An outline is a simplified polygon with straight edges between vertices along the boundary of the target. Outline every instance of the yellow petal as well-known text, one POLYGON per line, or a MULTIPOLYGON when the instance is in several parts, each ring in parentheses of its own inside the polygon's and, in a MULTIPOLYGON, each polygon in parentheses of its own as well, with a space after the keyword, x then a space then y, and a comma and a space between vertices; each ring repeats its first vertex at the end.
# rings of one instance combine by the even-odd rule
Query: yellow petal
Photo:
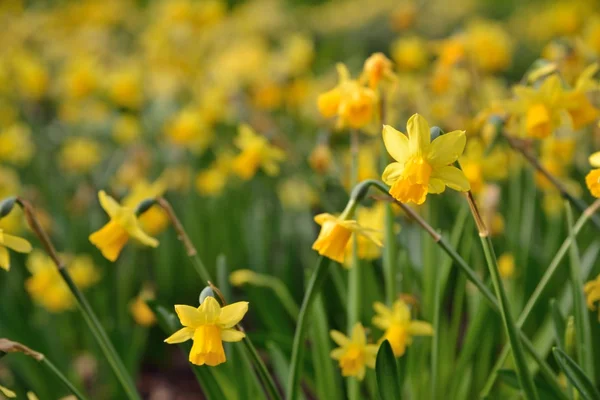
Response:
POLYGON ((393 185, 401 176, 404 169, 404 165, 397 162, 395 162, 388 165, 385 169, 382 175, 382 180, 388 185, 393 185))
POLYGON ((186 305, 175 305, 175 310, 179 318, 182 325, 188 327, 196 327, 204 323, 205 323, 203 319, 200 311, 196 308, 186 305))
POLYGON ((430 128, 428 122, 420 114, 415 114, 408 120, 407 127, 409 141, 410 154, 421 154, 428 149, 430 142, 430 128))
POLYGON ((0 385, 0 393, 1 393, 8 398, 16 398, 16 393, 3 386, 0 385))
POLYGON ((20 253, 27 253, 31 252, 32 248, 31 244, 27 240, 11 235, 7 234, 3 234, 3 238, 4 240, 3 245, 8 248, 20 253))
POLYGON ((116 215, 121 207, 117 201, 107 194, 103 190, 98 193, 99 202, 101 206, 105 211, 111 218, 116 215))
POLYGON ((589 161, 592 166, 596 168, 600 168, 600 151, 593 154, 589 157, 589 161))
POLYGON ((434 170, 432 177, 442 180, 444 184, 451 188, 455 190, 464 192, 470 190, 470 185, 467 179, 462 171, 455 167, 451 166, 446 166, 434 170))
POLYGON ((376 302, 373 304, 373 308, 376 313, 381 315, 382 316, 387 317, 391 316, 391 310, 381 302, 376 302))
POLYGON ((409 141, 407 136, 392 127, 388 125, 384 125, 382 133, 385 146, 389 154, 397 161, 402 163, 406 161, 410 154, 409 147, 409 141))
POLYGON ((338 360, 344 355, 346 351, 345 349, 340 347, 340 348, 333 349, 330 353, 330 357, 334 359, 334 360, 338 360))
POLYGON ((221 331, 221 339, 226 342, 236 342, 240 341, 245 337, 245 333, 237 330, 235 329, 226 329, 221 331))
POLYGON ((431 178, 428 185, 428 192, 433 194, 437 194, 442 193, 445 191, 445 186, 444 182, 440 179, 436 178, 431 178))
POLYGON ((427 160, 432 167, 445 166, 454 163, 463 153, 466 143, 466 136, 465 131, 460 131, 456 131, 450 132, 440 136, 432 142, 427 156, 427 160))
POLYGON ((336 330, 330 330, 330 335, 334 342, 340 346, 343 347, 350 343, 350 339, 347 337, 342 333, 336 330))
POLYGON ((322 213, 315 216, 314 219, 319 225, 323 225, 324 222, 329 221, 334 221, 338 219, 334 216, 328 213, 322 213))
POLYGON ((433 329, 432 325, 426 322, 422 321, 411 321, 408 330, 409 333, 414 336, 432 336, 433 334, 433 329))
POLYGON ((10 256, 8 251, 5 247, 1 246, 0 247, 0 268, 5 269, 3 270, 9 271, 10 269, 10 256))
POLYGON ((219 324, 222 328, 226 329, 230 328, 239 323, 244 316, 248 310, 248 302, 237 302, 230 305, 221 308, 219 319, 219 324))
POLYGON ((186 341, 192 338, 194 334, 194 328, 188 327, 184 327, 176 332, 166 339, 163 341, 170 344, 181 343, 186 341))
POLYGON ((206 324, 210 324, 214 323, 218 320, 221 313, 221 308, 219 304, 215 298, 211 296, 206 297, 198 309, 201 315, 201 323, 206 324))
POLYGON ((366 343, 366 337, 364 328, 361 323, 357 323, 353 328, 351 337, 351 341, 355 344, 359 344, 364 346, 366 343))
POLYGON ((147 246, 156 248, 159 244, 158 240, 150 236, 145 232, 142 229, 138 224, 130 230, 128 230, 128 234, 135 239, 141 243, 147 246))
POLYGON ((403 301, 402 300, 398 300, 394 302, 393 307, 393 313, 394 319, 401 321, 401 322, 410 321, 410 309, 407 304, 403 301))

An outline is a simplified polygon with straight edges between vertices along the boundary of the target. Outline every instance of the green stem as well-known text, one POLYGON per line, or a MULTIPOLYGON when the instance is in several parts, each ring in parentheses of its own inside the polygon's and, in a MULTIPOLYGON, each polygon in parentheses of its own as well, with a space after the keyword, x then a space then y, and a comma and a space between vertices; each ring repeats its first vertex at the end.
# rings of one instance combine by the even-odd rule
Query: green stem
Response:
POLYGON ((301 307, 294 336, 291 360, 285 399, 294 400, 298 398, 298 389, 300 380, 302 363, 302 353, 303 343, 306 332, 308 319, 311 307, 327 276, 327 267, 330 261, 325 257, 320 255, 315 269, 308 284, 301 307))
POLYGON ((86 398, 67 378, 48 358, 44 357, 40 362, 45 365, 61 382, 72 394, 80 400, 86 400, 86 398))
POLYGON ((485 235, 480 234, 483 249, 490 274, 496 293, 498 300, 499 298, 500 311, 513 353, 515 360, 516 368, 520 383, 526 397, 531 400, 539 399, 537 393, 531 374, 528 369, 522 343, 517 331, 514 320, 510 311, 510 305, 502 284, 491 240, 487 234, 485 235))
POLYGON ((83 294, 75 284, 66 268, 58 268, 59 272, 76 299, 77 304, 85 320, 93 335, 112 368, 117 378, 121 384, 128 398, 134 400, 140 399, 139 395, 133 381, 129 375, 123 363, 103 328, 83 294))
MULTIPOLYGON (((517 320, 517 325, 520 329, 524 325, 540 298, 544 290, 554 275, 567 252, 572 242, 571 235, 565 239, 565 240, 554 257, 549 266, 546 270, 517 320)), ((501 352, 495 364, 482 392, 482 397, 487 396, 491 389, 497 376, 497 372, 505 362, 509 352, 508 345, 506 345, 501 352)), ((596 211, 600 206, 600 200, 597 200, 584 212, 575 224, 573 228, 573 235, 576 236, 578 234, 589 219, 596 211)))
POLYGON ((270 374, 268 370, 262 361, 253 344, 246 334, 243 342, 247 350, 255 365, 267 392, 269 396, 272 400, 281 400, 277 387, 270 374))
POLYGON ((590 353, 592 348, 592 343, 590 327, 587 308, 582 288, 583 282, 579 272, 581 269, 581 262, 573 226, 573 214, 568 202, 565 203, 569 232, 569 236, 571 240, 570 251, 570 278, 572 290, 574 315, 576 331, 576 345, 579 364, 589 377, 595 377, 593 356, 590 353))

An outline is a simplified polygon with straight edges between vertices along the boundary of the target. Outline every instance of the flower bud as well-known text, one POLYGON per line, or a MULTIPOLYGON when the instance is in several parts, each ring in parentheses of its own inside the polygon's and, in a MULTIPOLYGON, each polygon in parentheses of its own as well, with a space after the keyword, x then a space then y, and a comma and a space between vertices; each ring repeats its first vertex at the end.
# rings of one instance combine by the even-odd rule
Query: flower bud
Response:
POLYGON ((0 218, 2 218, 8 215, 12 210, 16 202, 16 197, 10 197, 5 199, 0 202, 0 218))
POLYGON ((204 288, 200 294, 199 299, 200 306, 202 304, 204 300, 208 297, 213 297, 214 299, 215 295, 213 289, 209 286, 208 286, 204 288))
POLYGON ((150 198, 142 201, 138 204, 135 210, 135 215, 139 217, 141 215, 147 211, 154 205, 156 204, 156 199, 152 198, 150 198))

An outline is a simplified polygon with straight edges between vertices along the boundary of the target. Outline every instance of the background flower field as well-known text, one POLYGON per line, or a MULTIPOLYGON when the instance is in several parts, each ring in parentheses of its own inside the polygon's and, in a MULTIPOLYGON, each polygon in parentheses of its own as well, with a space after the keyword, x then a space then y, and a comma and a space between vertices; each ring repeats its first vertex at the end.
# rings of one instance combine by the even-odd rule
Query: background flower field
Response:
MULTIPOLYGON (((142 399, 248 399, 286 397, 305 399, 388 399, 393 387, 403 399, 531 398, 522 371, 528 370, 539 399, 597 398, 600 379, 600 314, 599 214, 600 180, 600 155, 589 156, 600 149, 600 4, 594 1, 399 1, 377 0, 300 1, 140 0, 32 1, 4 0, 0 6, 0 199, 20 199, 0 211, 0 336, 42 353, 85 396, 96 399, 131 398, 97 338, 91 333, 79 300, 64 280, 39 233, 46 231, 76 286, 83 293, 142 399), (226 362, 214 366, 190 364, 196 351, 163 342, 186 324, 179 305, 200 306, 198 318, 218 325, 224 342, 244 339, 244 343, 225 343, 226 362), (307 313, 302 306, 314 272, 327 271, 307 313), (497 256, 497 271, 507 302, 503 302, 487 257, 487 232, 497 256), (570 365, 553 347, 582 367, 589 392, 573 384, 570 365), (407 167, 417 154, 432 165, 429 170, 407 167), (237 312, 214 318, 211 302, 237 312), (375 179, 370 192, 351 192, 357 183, 375 179), (27 239, 33 247, 8 245, 12 235, 27 239), (26 204, 32 204, 39 226, 33 229, 26 204), (529 339, 523 361, 514 344, 529 339), (493 295, 492 304, 463 266, 493 295), (404 139, 427 144, 404 151, 404 139), (207 274, 214 286, 207 304, 206 299, 207 274), (452 167, 459 176, 439 178, 452 167), (332 224, 348 238, 331 235, 332 224), (349 357, 357 342, 361 357, 349 357), (402 333, 391 330, 400 319, 402 333), (419 217, 434 229, 425 231, 419 217)), ((24 354, 9 354, 0 346, 0 397, 58 399, 72 394, 44 362, 24 354)))

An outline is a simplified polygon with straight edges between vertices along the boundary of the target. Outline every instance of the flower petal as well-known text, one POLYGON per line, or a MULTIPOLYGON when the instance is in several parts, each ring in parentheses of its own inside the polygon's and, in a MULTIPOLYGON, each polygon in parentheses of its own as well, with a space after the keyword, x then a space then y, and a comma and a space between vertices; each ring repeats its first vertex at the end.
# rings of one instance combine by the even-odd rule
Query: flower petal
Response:
POLYGON ((600 151, 592 154, 589 158, 589 162, 592 166, 596 168, 600 168, 600 151))
POLYGON ((330 353, 330 357, 334 359, 334 360, 338 360, 344 355, 346 351, 345 349, 340 347, 340 348, 333 349, 330 353))
POLYGON ((393 185, 401 176, 404 169, 403 164, 397 162, 393 162, 386 167, 382 175, 382 180, 388 185, 393 185))
POLYGON ((426 322, 422 321, 411 321, 409 326, 408 329, 409 334, 417 336, 432 336, 433 334, 433 329, 432 325, 426 322))
POLYGON ((171 344, 181 343, 186 341, 192 338, 194 334, 195 329, 190 327, 185 327, 181 329, 172 334, 171 336, 164 340, 164 342, 171 344))
POLYGON ((243 302, 237 302, 227 306, 221 308, 219 319, 219 324, 222 328, 226 329, 230 328, 239 323, 244 316, 248 310, 248 302, 241 301, 243 302))
POLYGON ((136 225, 128 231, 128 234, 135 239, 140 242, 140 243, 150 247, 156 248, 159 244, 158 240, 150 236, 145 232, 143 230, 140 226, 136 224, 136 225))
POLYGON ((115 199, 108 195, 107 195, 105 191, 101 190, 98 194, 99 201, 101 206, 108 215, 112 218, 116 215, 121 207, 119 203, 115 199))
POLYGON ((407 121, 407 126, 410 154, 422 154, 426 150, 427 150, 430 144, 430 128, 428 122, 419 114, 415 114, 407 121))
POLYGON ((459 191, 464 192, 470 190, 470 185, 466 177, 462 171, 455 167, 451 166, 446 166, 434 170, 434 173, 432 174, 432 178, 436 178, 442 180, 444 184, 453 189, 459 191))
POLYGON ((217 322, 221 313, 221 308, 219 304, 215 298, 211 296, 207 296, 198 308, 201 315, 201 324, 209 324, 217 322))
POLYGON ((0 268, 5 269, 3 270, 9 271, 10 267, 10 256, 8 251, 5 247, 1 246, 0 247, 0 268))
POLYGON ((428 185, 428 193, 437 194, 441 193, 445 191, 445 186, 444 182, 440 179, 436 178, 431 178, 428 185))
POLYGON ((410 154, 409 147, 409 141, 407 136, 392 127, 388 125, 384 125, 382 133, 385 146, 389 154, 397 161, 402 163, 406 161, 410 154))
POLYGON ((440 136, 432 142, 426 158, 432 167, 446 166, 455 162, 462 154, 465 148, 466 142, 466 135, 465 131, 461 131, 457 130, 457 131, 450 132, 440 136))
POLYGON ((8 248, 20 253, 27 253, 31 252, 32 248, 31 244, 27 240, 11 235, 7 234, 3 234, 3 245, 8 248))
POLYGON ((221 331, 221 337, 222 341, 229 342, 238 342, 242 340, 245 336, 245 333, 241 331, 234 329, 225 329, 221 331))
POLYGON ((182 325, 188 327, 196 327, 204 323, 203 319, 201 314, 197 308, 186 305, 175 305, 175 310, 177 314, 182 325))
POLYGON ((347 337, 342 333, 336 330, 330 330, 330 335, 334 342, 340 346, 343 347, 350 343, 350 339, 347 337))
POLYGON ((352 343, 361 345, 362 346, 366 345, 366 336, 364 328, 362 324, 361 323, 357 323, 353 328, 351 336, 351 339, 352 343))

